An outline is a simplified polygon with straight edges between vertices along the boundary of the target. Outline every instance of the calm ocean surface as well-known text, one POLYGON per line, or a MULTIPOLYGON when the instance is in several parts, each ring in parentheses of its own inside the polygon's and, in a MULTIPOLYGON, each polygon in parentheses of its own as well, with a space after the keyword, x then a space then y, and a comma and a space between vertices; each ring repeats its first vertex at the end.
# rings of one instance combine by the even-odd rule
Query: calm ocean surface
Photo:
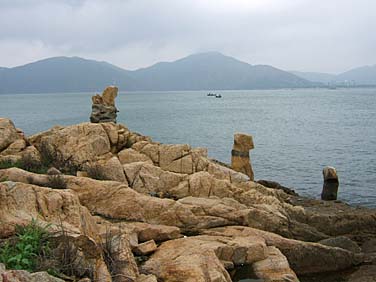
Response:
MULTIPOLYGON (((207 91, 179 92, 148 92, 120 93, 116 101, 119 111, 118 122, 125 123, 131 130, 150 136, 156 141, 167 143, 187 143, 193 146, 208 147, 209 156, 229 163, 234 133, 240 131, 254 136, 255 149, 250 152, 256 179, 265 179, 277 181, 286 186, 291 187, 303 195, 319 198, 322 186, 322 168, 327 165, 336 166, 340 179, 339 199, 354 204, 376 207, 376 89, 339 89, 335 90, 315 89, 306 90, 218 91, 224 98, 218 99, 206 96, 207 91)), ((56 124, 67 125, 88 121, 91 110, 91 96, 95 93, 62 93, 58 94, 22 94, 0 95, 0 116, 10 118, 27 134, 32 134, 49 128, 56 124)))

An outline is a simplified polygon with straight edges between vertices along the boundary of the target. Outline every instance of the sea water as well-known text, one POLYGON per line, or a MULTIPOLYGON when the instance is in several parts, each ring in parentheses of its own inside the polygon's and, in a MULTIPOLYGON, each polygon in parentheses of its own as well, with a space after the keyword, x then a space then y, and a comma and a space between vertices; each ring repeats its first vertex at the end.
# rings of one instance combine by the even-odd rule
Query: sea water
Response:
MULTIPOLYGON (((300 89, 293 90, 280 90, 215 91, 223 98, 207 97, 207 91, 152 92, 120 92, 116 101, 119 110, 117 122, 124 123, 132 130, 152 137, 154 141, 166 143, 187 143, 193 146, 208 148, 209 156, 229 164, 230 160, 234 133, 241 132, 253 135, 255 147, 251 152, 252 165, 257 179, 273 180, 292 188, 302 195, 319 198, 323 184, 322 169, 329 164, 337 169, 340 181, 339 199, 354 204, 376 207, 376 89, 300 89)), ((0 117, 7 117, 13 120, 16 126, 24 130, 27 135, 46 130, 55 125, 68 125, 88 121, 91 110, 91 96, 95 93, 55 93, 51 94, 0 94, 0 117)))

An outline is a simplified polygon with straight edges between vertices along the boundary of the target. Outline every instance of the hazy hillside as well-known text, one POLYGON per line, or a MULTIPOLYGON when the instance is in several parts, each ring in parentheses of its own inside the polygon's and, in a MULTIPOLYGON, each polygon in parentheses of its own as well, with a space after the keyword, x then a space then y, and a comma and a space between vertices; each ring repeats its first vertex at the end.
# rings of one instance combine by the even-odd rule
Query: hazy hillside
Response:
POLYGON ((128 71, 119 68, 105 62, 92 61, 76 57, 55 57, 13 68, 5 69, 0 72, 0 93, 33 93, 56 92, 91 91, 102 89, 108 85, 115 84, 122 88, 130 89, 134 88, 133 79, 128 75, 128 71))
POLYGON ((376 85, 376 65, 372 65, 374 66, 365 66, 353 69, 349 71, 343 73, 336 76, 336 81, 353 81, 357 84, 368 85, 376 85))
POLYGON ((138 81, 143 83, 139 86, 144 90, 184 90, 237 89, 253 89, 303 87, 307 87, 312 86, 312 83, 289 73, 269 66, 260 65, 254 66, 240 61, 228 56, 223 55, 217 52, 211 52, 192 55, 170 63, 165 62, 156 64, 150 67, 133 71, 132 76, 138 81))
POLYGON ((290 73, 294 74, 302 78, 312 81, 319 82, 327 84, 328 83, 336 84, 355 85, 376 85, 376 65, 372 66, 366 66, 355 68, 343 73, 335 75, 335 74, 320 73, 312 72, 306 72, 290 71, 290 73))
POLYGON ((192 55, 176 61, 167 63, 158 63, 150 67, 132 71, 125 70, 105 62, 101 62, 74 57, 56 57, 43 60, 17 67, 0 70, 0 93, 33 93, 56 92, 99 91, 108 85, 116 84, 121 90, 202 90, 229 89, 262 89, 308 87, 314 86, 314 83, 287 72, 265 65, 251 65, 216 52, 211 52, 192 55))
POLYGON ((336 75, 334 74, 325 73, 313 72, 308 72, 294 71, 290 71, 290 73, 310 81, 315 82, 328 83, 333 81, 334 79, 335 81, 336 75))

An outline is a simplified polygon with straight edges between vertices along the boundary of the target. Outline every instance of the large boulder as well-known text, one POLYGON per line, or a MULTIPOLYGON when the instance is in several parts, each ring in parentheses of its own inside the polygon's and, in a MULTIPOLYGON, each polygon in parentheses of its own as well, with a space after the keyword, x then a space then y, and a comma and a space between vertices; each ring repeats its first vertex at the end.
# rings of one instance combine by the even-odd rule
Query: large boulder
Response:
POLYGON ((160 279, 164 281, 225 281, 229 282, 232 280, 224 267, 224 263, 234 265, 251 264, 255 262, 266 258, 266 246, 264 241, 258 237, 238 238, 231 238, 212 236, 197 236, 168 241, 161 244, 157 251, 142 267, 143 271, 154 274, 160 279))
POLYGON ((58 166, 80 167, 85 163, 95 161, 98 157, 108 153, 111 151, 111 144, 108 136, 104 128, 100 124, 86 123, 59 128, 53 128, 49 131, 34 135, 29 138, 30 142, 37 147, 42 154, 42 156, 52 159, 51 161, 58 161, 58 166))
POLYGON ((256 262, 252 265, 253 270, 257 277, 261 278, 265 282, 278 282, 282 281, 291 282, 300 282, 293 270, 291 269, 287 259, 276 247, 270 246, 267 250, 267 258, 256 262))
POLYGON ((19 139, 19 136, 15 127, 13 123, 10 119, 4 118, 0 118, 0 152, 7 148, 8 146, 18 139, 19 139))
POLYGON ((304 274, 308 274, 339 271, 350 268, 359 263, 359 258, 349 251, 339 248, 326 246, 316 243, 305 242, 291 239, 288 239, 276 234, 248 227, 238 226, 227 226, 229 227, 214 228, 205 231, 202 233, 213 236, 227 236, 232 238, 252 236, 257 236, 263 238, 268 246, 274 246, 280 250, 287 259, 291 267, 297 275, 304 274))
POLYGON ((64 280, 58 278, 50 275, 46 272, 40 272, 30 273, 24 270, 6 270, 5 266, 2 264, 0 264, 0 282, 64 282, 64 280))
POLYGON ((48 229, 54 235, 53 240, 55 248, 53 252, 62 253, 67 252, 67 248, 74 249, 79 257, 71 267, 80 271, 83 265, 94 270, 93 274, 95 281, 102 282, 110 282, 111 278, 103 259, 99 234, 97 233, 95 223, 87 208, 82 206, 77 196, 71 190, 58 190, 27 184, 9 181, 0 183, 0 200, 1 204, 0 215, 0 238, 5 238, 15 234, 17 225, 27 225, 33 220, 44 226, 49 226, 48 229))
POLYGON ((165 194, 168 193, 172 195, 172 191, 177 189, 179 185, 186 177, 186 175, 182 174, 175 173, 163 170, 159 167, 155 166, 149 162, 135 162, 123 165, 123 167, 129 186, 139 192, 148 194, 153 193, 161 193, 165 194))
POLYGON ((118 158, 109 154, 103 157, 104 158, 97 161, 88 163, 83 166, 83 169, 87 171, 88 176, 100 180, 111 180, 121 182, 126 182, 126 179, 123 168, 118 158))
POLYGON ((152 160, 146 155, 139 152, 131 148, 127 148, 129 149, 124 149, 118 153, 118 157, 121 164, 125 164, 137 162, 148 162, 152 164, 153 164, 152 160))

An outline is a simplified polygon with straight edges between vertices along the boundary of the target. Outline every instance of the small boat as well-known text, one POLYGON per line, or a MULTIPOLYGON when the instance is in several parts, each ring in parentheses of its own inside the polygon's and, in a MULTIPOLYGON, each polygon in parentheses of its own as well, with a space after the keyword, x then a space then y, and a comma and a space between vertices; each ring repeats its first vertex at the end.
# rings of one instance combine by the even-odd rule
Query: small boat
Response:
POLYGON ((215 98, 222 98, 221 94, 217 94, 216 93, 215 98))
POLYGON ((216 94, 214 93, 208 93, 207 96, 216 96, 216 94))

